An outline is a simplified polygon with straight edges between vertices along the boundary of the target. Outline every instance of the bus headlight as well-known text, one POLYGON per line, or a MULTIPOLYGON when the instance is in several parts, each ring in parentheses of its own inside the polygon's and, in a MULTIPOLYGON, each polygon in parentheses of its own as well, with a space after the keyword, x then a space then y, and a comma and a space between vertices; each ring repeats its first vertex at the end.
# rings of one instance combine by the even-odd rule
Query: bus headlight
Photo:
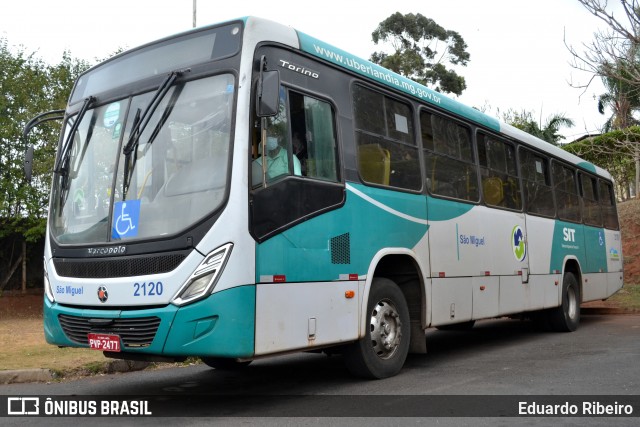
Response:
POLYGON ((209 253, 177 293, 172 302, 174 304, 179 306, 196 301, 210 294, 215 287, 218 278, 224 267, 233 247, 233 243, 229 243, 220 247, 209 253))
POLYGON ((54 297, 50 282, 48 278, 48 273, 46 263, 45 261, 44 266, 44 291, 46 296, 51 303, 55 302, 55 297, 54 297))

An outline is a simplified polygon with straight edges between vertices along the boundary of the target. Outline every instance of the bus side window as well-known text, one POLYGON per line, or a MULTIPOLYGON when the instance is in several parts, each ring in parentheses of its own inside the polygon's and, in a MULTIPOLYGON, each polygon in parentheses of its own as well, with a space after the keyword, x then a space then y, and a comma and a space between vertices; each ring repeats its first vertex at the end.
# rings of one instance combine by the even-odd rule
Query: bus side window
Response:
POLYGON ((468 128, 452 120, 428 112, 422 111, 420 117, 422 138, 424 150, 424 156, 426 168, 426 181, 429 191, 433 194, 477 202, 479 198, 478 180, 470 132, 468 128))
POLYGON ((262 145, 259 140, 252 145, 252 184, 254 188, 262 184, 263 162, 266 158, 266 170, 267 184, 287 176, 302 176, 335 182, 339 181, 337 146, 334 122, 334 111, 329 103, 283 88, 281 90, 279 113, 275 116, 267 119, 266 157, 261 154, 262 145))
POLYGON ((302 175, 311 178, 335 182, 339 181, 337 154, 337 145, 334 121, 335 114, 331 105, 327 102, 291 91, 290 98, 292 147, 293 155, 297 157, 301 163, 302 175))
POLYGON ((552 190, 550 182, 547 158, 542 156, 527 149, 521 148, 520 153, 521 172, 522 174, 525 204, 527 212, 533 214, 551 217, 555 216, 555 207, 552 190))
POLYGON ((266 118, 266 130, 265 153, 262 153, 263 145, 261 140, 258 144, 258 157, 253 160, 252 165, 252 185, 255 187, 262 184, 262 180, 263 170, 266 171, 266 179, 268 184, 274 181, 293 174, 300 175, 301 171, 299 160, 291 155, 291 144, 288 132, 290 115, 287 110, 287 91, 281 86, 280 92, 278 113, 275 116, 266 118), (264 169, 262 163, 266 163, 264 169))
POLYGON ((599 180, 599 198, 602 209, 602 211, 604 222, 604 227, 609 229, 618 230, 619 228, 618 218, 616 209, 615 196, 611 183, 606 182, 602 180, 599 180))
POLYGON ((478 136, 478 152, 484 202, 488 205, 513 209, 521 209, 522 199, 520 193, 520 188, 515 151, 515 147, 511 144, 480 133, 478 136))
POLYGON ((578 222, 581 221, 581 210, 578 198, 575 172, 573 169, 553 160, 552 165, 554 184, 554 190, 558 211, 558 217, 563 220, 578 222))
POLYGON ((582 172, 580 172, 580 194, 582 198, 584 224, 601 227, 602 225, 602 220, 601 209, 598 201, 597 192, 597 179, 582 172))
POLYGON ((358 157, 358 170, 363 181, 372 184, 415 190, 421 190, 421 181, 418 148, 415 140, 413 119, 411 108, 408 103, 402 102, 360 85, 354 85, 352 90, 354 117, 354 123, 358 157))

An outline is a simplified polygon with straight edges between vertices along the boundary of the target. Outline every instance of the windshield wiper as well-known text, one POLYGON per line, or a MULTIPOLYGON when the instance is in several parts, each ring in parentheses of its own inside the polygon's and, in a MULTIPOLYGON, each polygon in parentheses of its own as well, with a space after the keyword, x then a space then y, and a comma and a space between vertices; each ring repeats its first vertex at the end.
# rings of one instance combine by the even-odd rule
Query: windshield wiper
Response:
POLYGON ((61 151, 54 168, 53 172, 65 176, 67 176, 69 172, 68 168, 69 166, 70 155, 72 142, 76 131, 85 114, 93 102, 95 102, 95 98, 91 96, 84 100, 84 103, 75 118, 69 133, 62 146, 61 151))
MULTIPOLYGON (((160 85, 149 103, 143 111, 137 110, 129 136, 129 138, 122 151, 125 156, 123 188, 123 195, 122 200, 126 200, 126 196, 132 179, 134 167, 137 160, 137 147, 141 136, 161 102, 178 77, 185 72, 190 71, 190 69, 178 70, 170 72, 160 85)), ((154 137, 157 132, 154 132, 154 137)))
POLYGON ((53 172, 60 175, 60 208, 62 208, 67 200, 70 183, 70 176, 69 165, 71 157, 71 148, 73 144, 74 137, 81 121, 88 110, 95 100, 95 98, 91 96, 86 98, 81 108, 75 117, 69 133, 63 144, 60 152, 60 156, 57 157, 53 172))

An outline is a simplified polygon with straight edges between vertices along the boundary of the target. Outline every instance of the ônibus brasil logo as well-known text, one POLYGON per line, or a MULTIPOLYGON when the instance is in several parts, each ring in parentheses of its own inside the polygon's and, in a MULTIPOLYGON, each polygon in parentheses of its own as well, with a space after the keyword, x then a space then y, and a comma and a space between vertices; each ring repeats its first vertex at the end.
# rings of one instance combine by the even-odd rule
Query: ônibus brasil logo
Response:
POLYGON ((517 261, 523 261, 526 257, 526 246, 524 237, 524 233, 522 229, 518 224, 513 229, 511 238, 513 253, 517 261))

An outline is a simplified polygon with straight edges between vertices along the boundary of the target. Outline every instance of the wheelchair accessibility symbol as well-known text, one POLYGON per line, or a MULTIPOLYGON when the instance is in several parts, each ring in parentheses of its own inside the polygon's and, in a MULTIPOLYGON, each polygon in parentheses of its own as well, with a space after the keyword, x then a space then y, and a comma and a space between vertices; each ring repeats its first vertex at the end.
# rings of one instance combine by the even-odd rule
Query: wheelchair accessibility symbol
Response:
POLYGON ((140 200, 128 200, 124 201, 116 202, 114 208, 114 217, 112 229, 112 239, 118 239, 137 236, 138 232, 138 228, 140 208, 140 200))

